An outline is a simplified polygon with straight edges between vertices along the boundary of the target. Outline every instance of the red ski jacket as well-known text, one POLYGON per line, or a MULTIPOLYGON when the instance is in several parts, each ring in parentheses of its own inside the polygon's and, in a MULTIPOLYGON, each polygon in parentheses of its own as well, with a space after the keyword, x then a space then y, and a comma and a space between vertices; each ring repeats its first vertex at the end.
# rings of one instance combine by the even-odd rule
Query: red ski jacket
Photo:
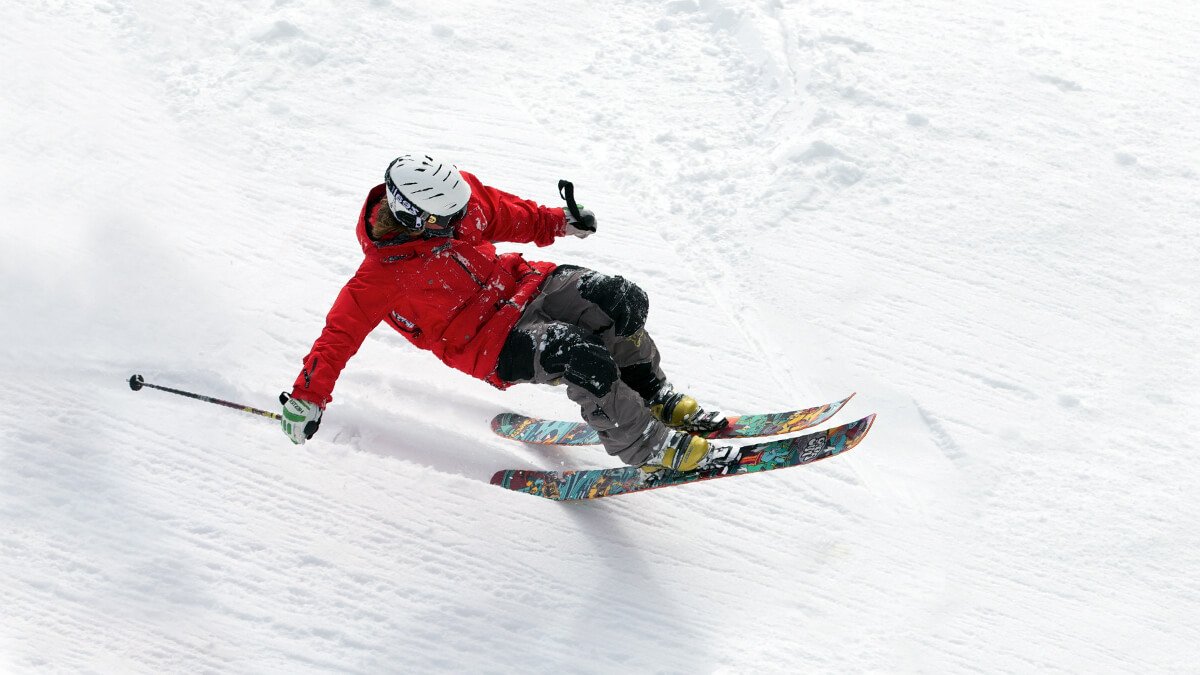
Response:
POLYGON ((461 172, 473 191, 464 216, 456 226, 454 236, 412 240, 374 240, 367 234, 376 203, 385 197, 382 183, 370 191, 359 218, 356 232, 366 258, 337 297, 292 389, 292 396, 326 406, 343 367, 378 323, 386 322, 420 349, 432 351, 443 363, 503 389, 510 385, 494 375, 498 357, 507 337, 545 277, 556 267, 555 263, 526 261, 519 253, 498 254, 491 242, 506 241, 546 246, 565 233, 565 220, 562 208, 548 208, 482 184, 473 174, 461 172))

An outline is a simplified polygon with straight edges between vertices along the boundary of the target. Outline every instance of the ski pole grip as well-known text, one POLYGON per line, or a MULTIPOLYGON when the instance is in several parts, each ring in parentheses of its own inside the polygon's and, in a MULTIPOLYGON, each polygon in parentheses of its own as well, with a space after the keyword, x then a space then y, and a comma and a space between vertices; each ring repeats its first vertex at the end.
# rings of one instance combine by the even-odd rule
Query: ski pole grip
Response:
POLYGON ((576 222, 582 222, 582 217, 579 207, 575 200, 573 183, 565 179, 561 179, 558 184, 560 195, 566 202, 568 210, 574 218, 576 222))
MULTIPOLYGON (((311 439, 319 429, 320 422, 317 420, 307 422, 304 428, 304 431, 306 438, 311 439)), ((291 398, 287 392, 280 392, 279 399, 281 404, 286 404, 291 398)))

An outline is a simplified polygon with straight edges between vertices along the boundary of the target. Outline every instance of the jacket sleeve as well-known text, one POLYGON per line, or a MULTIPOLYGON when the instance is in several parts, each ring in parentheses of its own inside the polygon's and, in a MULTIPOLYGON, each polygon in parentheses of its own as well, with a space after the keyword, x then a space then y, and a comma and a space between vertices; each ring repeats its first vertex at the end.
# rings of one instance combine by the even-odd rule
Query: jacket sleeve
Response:
POLYGON ((385 284, 370 282, 377 276, 368 272, 370 261, 366 261, 356 274, 341 290, 327 316, 325 327, 309 353, 304 359, 302 371, 295 381, 291 396, 316 403, 323 408, 332 400, 332 391, 337 379, 347 362, 358 350, 368 334, 382 321, 394 299, 394 292, 385 284))
POLYGON ((546 207, 483 184, 473 175, 463 172, 464 177, 472 187, 472 200, 478 204, 483 214, 481 235, 483 239, 495 242, 535 243, 539 246, 547 246, 557 238, 565 235, 566 227, 563 208, 546 207))

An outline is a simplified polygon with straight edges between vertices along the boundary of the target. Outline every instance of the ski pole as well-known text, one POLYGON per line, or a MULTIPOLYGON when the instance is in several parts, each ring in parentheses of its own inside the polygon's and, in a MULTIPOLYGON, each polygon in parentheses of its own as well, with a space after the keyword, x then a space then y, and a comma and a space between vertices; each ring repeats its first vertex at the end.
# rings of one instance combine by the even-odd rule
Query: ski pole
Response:
POLYGON ((141 375, 136 374, 130 377, 128 384, 133 391, 138 391, 144 387, 147 387, 231 408, 277 420, 281 420, 281 415, 249 406, 189 392, 153 384, 145 382, 141 375))

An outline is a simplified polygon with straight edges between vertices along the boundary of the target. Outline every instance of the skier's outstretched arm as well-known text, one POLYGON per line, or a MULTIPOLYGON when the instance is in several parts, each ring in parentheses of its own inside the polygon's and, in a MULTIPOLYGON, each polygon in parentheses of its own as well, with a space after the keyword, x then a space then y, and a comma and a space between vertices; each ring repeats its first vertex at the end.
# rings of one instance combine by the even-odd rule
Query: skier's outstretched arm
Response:
POLYGON ((473 223, 469 215, 463 226, 479 228, 482 239, 495 242, 534 243, 539 246, 547 246, 557 238, 568 234, 565 215, 562 208, 543 206, 534 201, 525 199, 483 184, 472 174, 461 172, 472 188, 472 198, 482 209, 482 218, 473 223))
POLYGON ((323 409, 332 399, 332 391, 337 379, 347 362, 358 350, 368 334, 382 321, 388 309, 393 303, 396 291, 370 282, 371 273, 365 266, 342 288, 327 316, 324 329, 303 362, 303 367, 292 388, 290 400, 284 403, 284 431, 295 443, 302 444, 306 438, 302 431, 307 421, 319 421, 323 409), (295 423, 289 428, 288 419, 295 423))

